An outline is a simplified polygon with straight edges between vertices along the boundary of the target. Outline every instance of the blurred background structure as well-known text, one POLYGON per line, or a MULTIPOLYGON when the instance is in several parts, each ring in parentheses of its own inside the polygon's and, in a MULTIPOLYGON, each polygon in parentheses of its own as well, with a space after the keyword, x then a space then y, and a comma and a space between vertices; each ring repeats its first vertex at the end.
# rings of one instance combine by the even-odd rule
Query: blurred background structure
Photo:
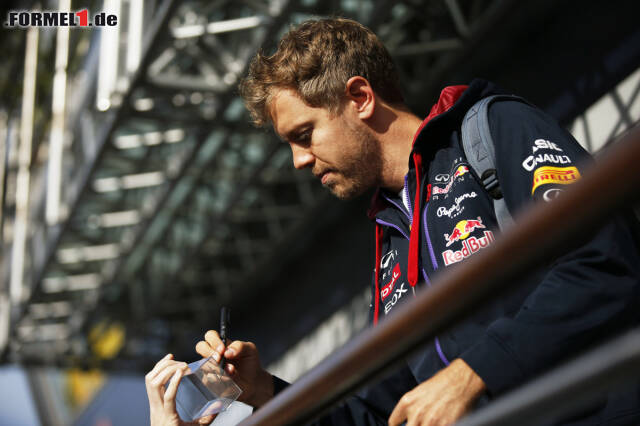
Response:
MULTIPOLYGON (((2 28, 4 60, 0 65, 0 357, 6 375, 24 374, 39 421, 44 424, 110 424, 124 424, 109 416, 110 398, 136 394, 140 400, 128 399, 132 410, 147 415, 142 375, 168 352, 188 362, 197 358, 193 347, 207 329, 216 328, 220 306, 232 307, 232 338, 256 341, 267 366, 292 381, 367 324, 370 272, 373 267, 373 228, 365 217, 367 197, 347 203, 336 201, 308 173, 293 170, 289 150, 271 131, 252 128, 236 89, 253 54, 260 48, 270 51, 290 25, 314 16, 339 15, 354 18, 372 28, 382 38, 399 65, 405 97, 415 113, 424 117, 444 85, 466 83, 475 76, 489 79, 539 105, 566 126, 588 150, 594 153, 640 119, 640 5, 637 1, 479 0, 213 0, 34 0, 3 2, 1 14, 4 23, 10 10, 88 10, 89 17, 103 10, 118 16, 118 25, 111 28, 2 28)), ((0 401, 0 424, 6 409, 0 401)))

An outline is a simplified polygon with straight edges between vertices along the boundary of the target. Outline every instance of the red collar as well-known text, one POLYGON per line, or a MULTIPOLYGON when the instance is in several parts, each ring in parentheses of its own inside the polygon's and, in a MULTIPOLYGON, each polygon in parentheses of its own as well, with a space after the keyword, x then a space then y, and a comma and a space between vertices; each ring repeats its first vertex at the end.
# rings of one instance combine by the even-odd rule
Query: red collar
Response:
MULTIPOLYGON (((415 133, 413 140, 413 146, 426 124, 434 118, 444 113, 450 109, 461 96, 462 94, 468 87, 467 85, 459 85, 457 86, 446 86, 441 92, 438 101, 432 107, 428 115, 423 121, 415 133)), ((367 212, 368 217, 373 221, 377 213, 387 208, 387 204, 383 197, 380 196, 380 189, 378 188, 373 197, 369 208, 367 212)))

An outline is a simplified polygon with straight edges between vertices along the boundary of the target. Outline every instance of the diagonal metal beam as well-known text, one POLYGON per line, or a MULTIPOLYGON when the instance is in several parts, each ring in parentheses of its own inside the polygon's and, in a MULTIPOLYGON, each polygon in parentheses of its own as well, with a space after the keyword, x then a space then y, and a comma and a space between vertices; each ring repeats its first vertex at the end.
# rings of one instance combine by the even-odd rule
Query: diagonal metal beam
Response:
MULTIPOLYGON (((78 186, 69 203, 71 211, 75 211, 88 190, 94 173, 107 147, 107 143, 111 138, 116 126, 125 116, 127 110, 128 100, 131 96, 132 90, 142 79, 153 54, 153 47, 159 38, 163 36, 163 32, 171 15, 178 2, 174 0, 164 0, 160 5, 150 26, 149 35, 144 47, 140 66, 133 76, 130 88, 124 96, 123 106, 107 113, 104 124, 100 131, 100 135, 97 139, 96 153, 92 162, 84 169, 78 186)), ((70 222, 68 218, 61 227, 52 229, 47 242, 46 253, 42 264, 33 266, 35 270, 33 282, 34 290, 38 290, 57 247, 70 222)), ((21 316, 22 312, 17 315, 21 316)))

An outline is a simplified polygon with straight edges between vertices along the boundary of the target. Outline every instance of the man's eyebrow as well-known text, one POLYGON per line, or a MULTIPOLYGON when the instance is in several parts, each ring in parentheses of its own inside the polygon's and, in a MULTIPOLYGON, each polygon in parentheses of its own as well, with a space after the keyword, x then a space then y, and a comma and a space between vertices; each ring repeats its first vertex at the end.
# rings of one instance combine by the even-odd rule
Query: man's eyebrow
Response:
POLYGON ((297 124, 291 129, 287 131, 282 135, 279 135, 282 140, 286 142, 292 140, 305 130, 311 125, 311 121, 307 121, 297 124))

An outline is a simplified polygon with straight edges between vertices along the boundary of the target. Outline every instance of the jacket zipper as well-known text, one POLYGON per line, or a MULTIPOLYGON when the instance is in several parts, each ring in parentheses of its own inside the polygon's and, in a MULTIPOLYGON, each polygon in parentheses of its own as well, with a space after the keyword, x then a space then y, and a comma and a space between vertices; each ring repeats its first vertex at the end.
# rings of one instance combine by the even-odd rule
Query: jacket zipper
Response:
MULTIPOLYGON (((409 196, 408 189, 408 174, 406 174, 405 177, 404 181, 403 194, 403 198, 404 204, 408 207, 409 211, 409 212, 413 211, 411 203, 411 200, 409 196)), ((409 219, 410 223, 411 221, 410 212, 408 215, 409 219)))
POLYGON ((433 269, 435 272, 438 268, 437 261, 434 251, 431 239, 429 233, 428 226, 427 213, 430 202, 427 202, 423 214, 424 232, 430 257, 432 264, 433 269))
MULTIPOLYGON (((402 206, 397 203, 393 200, 388 197, 384 194, 382 194, 382 197, 387 201, 394 206, 406 216, 410 224, 411 222, 411 218, 410 211, 407 211, 404 204, 404 202, 402 206)), ((403 196, 404 198, 404 194, 403 192, 403 196)))
MULTIPOLYGON (((427 243, 429 253, 432 264, 433 270, 437 270, 437 262, 428 229, 427 213, 430 202, 427 202, 424 211, 423 215, 424 231, 427 243)), ((434 340, 436 351, 441 361, 447 366, 451 363, 450 362, 443 351, 438 337, 436 336, 434 340)), ((409 241, 409 236, 404 233, 398 226, 380 219, 376 219, 376 223, 394 228, 409 241)), ((405 182, 403 190, 404 204, 408 206, 411 212, 411 202, 408 194, 407 175, 405 175, 405 182)), ((384 198, 396 207, 406 215, 411 224, 411 219, 410 214, 383 194, 384 198)), ((427 285, 431 287, 431 283, 425 270, 422 266, 421 271, 427 285)), ((415 297, 415 289, 412 288, 414 297, 415 297)))
POLYGON ((399 232, 400 232, 402 236, 406 238, 408 241, 409 237, 409 236, 404 233, 397 225, 384 221, 380 219, 375 219, 376 223, 386 226, 391 227, 395 229, 399 232))

